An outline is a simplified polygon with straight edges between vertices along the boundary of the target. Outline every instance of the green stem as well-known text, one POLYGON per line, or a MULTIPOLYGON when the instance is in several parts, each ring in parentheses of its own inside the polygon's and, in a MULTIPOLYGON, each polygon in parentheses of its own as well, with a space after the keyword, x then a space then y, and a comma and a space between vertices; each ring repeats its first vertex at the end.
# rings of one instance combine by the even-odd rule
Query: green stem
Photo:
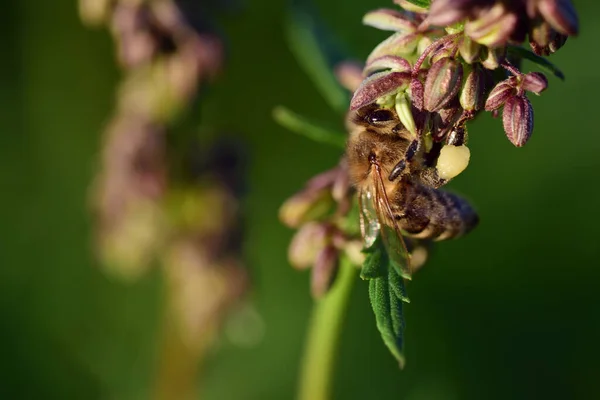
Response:
POLYGON ((325 127, 321 124, 313 122, 282 106, 276 106, 273 111, 273 117, 279 124, 293 132, 306 136, 313 140, 331 145, 341 149, 345 149, 347 134, 340 132, 335 132, 325 127))
POLYGON ((332 379, 342 325, 355 278, 358 274, 357 268, 346 259, 342 259, 340 267, 334 285, 326 296, 315 304, 308 333, 306 345, 302 363, 298 400, 327 400, 331 398, 332 379))

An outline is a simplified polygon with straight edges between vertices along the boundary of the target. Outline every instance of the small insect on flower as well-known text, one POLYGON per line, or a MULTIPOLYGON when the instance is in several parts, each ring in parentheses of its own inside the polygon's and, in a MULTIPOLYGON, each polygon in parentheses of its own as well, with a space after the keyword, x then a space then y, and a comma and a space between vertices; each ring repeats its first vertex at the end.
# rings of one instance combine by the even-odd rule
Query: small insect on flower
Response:
MULTIPOLYGON (((380 108, 375 103, 350 112, 348 119, 350 133, 346 152, 351 180, 358 191, 362 238, 366 248, 370 247, 380 235, 394 266, 402 277, 410 279, 413 269, 409 252, 402 235, 417 239, 443 240, 461 236, 477 226, 478 216, 466 200, 438 188, 448 181, 440 176, 435 166, 427 165, 425 160, 431 155, 426 152, 422 138, 409 132, 400 121, 394 109, 380 108)), ((461 148, 462 143, 452 143, 449 147, 461 148)))

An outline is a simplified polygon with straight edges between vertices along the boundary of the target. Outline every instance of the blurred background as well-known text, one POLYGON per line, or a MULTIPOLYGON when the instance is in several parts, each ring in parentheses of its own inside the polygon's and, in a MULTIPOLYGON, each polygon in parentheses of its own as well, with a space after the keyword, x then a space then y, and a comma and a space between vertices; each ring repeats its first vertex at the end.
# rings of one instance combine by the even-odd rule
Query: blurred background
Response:
MULTIPOLYGON (((550 77, 550 90, 532 100, 536 112, 534 137, 524 149, 514 148, 504 136, 500 121, 484 116, 470 128, 471 167, 449 186, 470 198, 480 213, 481 225, 465 239, 438 244, 428 264, 407 287, 412 303, 406 307, 406 368, 400 372, 376 329, 365 282, 356 283, 344 329, 334 389, 335 399, 394 398, 409 399, 587 399, 600 397, 600 296, 600 269, 597 225, 600 221, 600 189, 596 183, 600 162, 600 137, 596 123, 600 55, 594 51, 600 28, 597 22, 600 3, 577 1, 582 33, 551 58, 568 76, 565 82, 550 77)), ((156 267, 129 284, 102 270, 94 254, 94 222, 89 205, 89 188, 97 172, 103 132, 115 108, 116 87, 122 75, 115 59, 114 42, 106 29, 89 29, 82 24, 74 1, 5 1, 0 29, 3 46, 0 68, 0 279, 0 398, 153 399, 160 373, 165 275, 156 267)), ((341 152, 289 132, 272 122, 271 109, 281 103, 307 116, 340 125, 340 116, 331 110, 291 54, 283 36, 285 1, 238 1, 212 19, 226 45, 226 62, 215 81, 203 89, 201 103, 193 105, 191 131, 199 137, 205 132, 226 132, 242 140, 248 161, 244 170, 247 180, 243 205, 245 232, 242 248, 251 283, 244 301, 252 310, 255 337, 251 341, 235 340, 235 335, 222 335, 211 344, 195 374, 198 399, 293 399, 303 342, 312 303, 307 273, 289 268, 286 252, 292 233, 277 220, 277 208, 310 177, 335 165, 341 152)), ((315 1, 314 8, 350 58, 361 60, 387 34, 360 25, 364 12, 392 3, 384 0, 342 1, 315 1)))

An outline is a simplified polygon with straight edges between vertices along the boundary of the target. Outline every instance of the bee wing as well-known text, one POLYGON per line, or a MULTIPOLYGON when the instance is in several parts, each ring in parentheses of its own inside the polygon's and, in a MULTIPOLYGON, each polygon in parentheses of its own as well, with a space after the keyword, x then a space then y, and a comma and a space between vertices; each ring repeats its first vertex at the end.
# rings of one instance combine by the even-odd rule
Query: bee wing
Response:
POLYGON ((404 241, 401 231, 395 218, 385 188, 379 166, 375 164, 375 170, 373 174, 374 201, 376 213, 379 221, 381 236, 391 261, 399 270, 400 275, 406 279, 410 279, 412 274, 412 269, 410 259, 410 254, 404 241))
POLYGON ((376 205, 374 200, 375 194, 374 190, 367 189, 359 191, 359 198, 358 196, 360 215, 360 226, 365 248, 370 248, 374 243, 381 230, 381 226, 376 209, 376 205))

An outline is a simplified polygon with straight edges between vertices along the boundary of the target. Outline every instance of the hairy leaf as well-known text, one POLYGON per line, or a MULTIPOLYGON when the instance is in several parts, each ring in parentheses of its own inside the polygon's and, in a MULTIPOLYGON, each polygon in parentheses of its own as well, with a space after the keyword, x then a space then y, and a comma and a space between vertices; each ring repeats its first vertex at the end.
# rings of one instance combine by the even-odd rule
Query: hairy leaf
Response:
POLYGON ((361 272, 361 278, 369 280, 369 296, 376 319, 376 323, 385 344, 399 363, 402 369, 404 362, 403 348, 405 323, 403 313, 403 303, 408 302, 403 279, 392 265, 381 239, 379 237, 370 249, 366 250, 367 256, 361 272))
POLYGON ((366 280, 374 279, 382 276, 385 272, 382 263, 382 252, 377 250, 372 250, 375 245, 363 252, 367 254, 363 264, 360 275, 361 279, 366 280))
POLYGON ((350 103, 350 109, 355 110, 375 102, 380 98, 397 92, 408 85, 411 77, 410 73, 406 72, 385 71, 376 73, 364 80, 360 86, 355 92, 350 103))

